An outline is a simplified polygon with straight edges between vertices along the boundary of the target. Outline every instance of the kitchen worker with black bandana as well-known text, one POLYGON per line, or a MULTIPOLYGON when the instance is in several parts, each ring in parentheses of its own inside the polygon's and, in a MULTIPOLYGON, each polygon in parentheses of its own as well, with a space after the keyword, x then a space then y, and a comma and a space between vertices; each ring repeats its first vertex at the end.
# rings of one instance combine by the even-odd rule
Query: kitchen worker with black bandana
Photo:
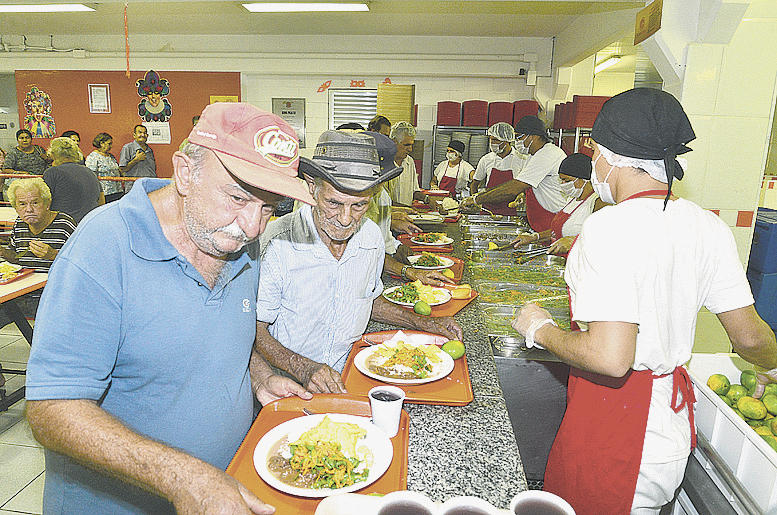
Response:
POLYGON ((569 287, 572 318, 587 330, 568 333, 556 327, 549 313, 534 304, 526 304, 511 323, 525 337, 527 346, 543 346, 571 365, 566 412, 550 452, 543 487, 569 501, 578 514, 656 513, 672 499, 683 478, 688 456, 695 443, 693 386, 683 365, 691 358, 697 315, 702 305, 718 316, 736 352, 745 360, 768 369, 777 366, 777 346, 774 333, 757 314, 731 230, 719 217, 693 203, 670 194, 673 180, 682 178, 685 172, 676 156, 692 150, 685 145, 696 137, 681 104, 668 92, 638 87, 608 99, 595 121, 591 136, 595 143, 591 185, 602 200, 613 205, 589 215, 566 263, 565 278, 569 287))
POLYGON ((595 193, 590 183, 592 167, 592 161, 590 157, 581 153, 573 153, 563 159, 559 167, 559 176, 561 181, 562 192, 569 200, 565 206, 553 216, 550 229, 541 232, 521 234, 510 243, 514 248, 534 242, 551 243, 547 253, 566 257, 574 242, 581 230, 584 220, 593 212, 597 211, 606 205, 595 193))
MULTIPOLYGON (((561 191, 561 185, 558 174, 559 165, 566 156, 564 151, 551 143, 547 135, 543 122, 535 116, 523 116, 514 130, 508 125, 515 140, 513 155, 518 155, 509 161, 499 153, 494 156, 490 153, 482 158, 475 173, 474 182, 479 187, 484 180, 487 190, 465 200, 463 208, 467 212, 468 206, 480 204, 495 214, 514 214, 514 210, 507 204, 524 191, 526 199, 526 212, 529 224, 534 231, 541 232, 550 229, 554 215, 562 209, 567 202, 561 191), (490 157, 491 169, 480 164, 490 157)), ((473 184, 473 191, 479 190, 473 184)), ((492 147, 495 140, 492 136, 492 147)))

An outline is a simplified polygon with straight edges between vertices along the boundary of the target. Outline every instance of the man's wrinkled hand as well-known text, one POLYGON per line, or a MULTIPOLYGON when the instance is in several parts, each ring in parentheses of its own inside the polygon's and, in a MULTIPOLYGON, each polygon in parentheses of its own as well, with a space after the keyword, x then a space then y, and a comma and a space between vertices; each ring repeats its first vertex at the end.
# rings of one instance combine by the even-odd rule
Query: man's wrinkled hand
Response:
POLYGON ((392 217, 391 229, 398 232, 408 234, 414 234, 422 232, 420 228, 408 219, 396 219, 392 217))
POLYGON ((222 515, 240 514, 245 515, 269 515, 275 513, 275 509, 271 506, 264 503, 240 483, 226 473, 204 463, 180 485, 180 489, 172 500, 177 513, 181 515, 207 514, 222 515))
POLYGON ((326 364, 320 364, 312 373, 306 385, 308 390, 313 393, 348 393, 342 381, 340 374, 326 364))
POLYGON ((451 340, 462 340, 463 336, 463 331, 457 322, 451 317, 425 317, 419 316, 418 321, 418 330, 422 330, 434 334, 439 334, 451 340))
POLYGON ((303 399, 308 400, 312 397, 312 393, 292 379, 275 374, 272 374, 261 383, 255 386, 254 391, 257 400, 263 405, 265 405, 277 399, 296 395, 303 399))
POLYGON ((439 270, 424 270, 411 268, 406 271, 407 276, 411 281, 419 280, 424 284, 439 287, 448 284, 454 284, 453 280, 445 276, 439 270))
POLYGON ((393 256, 397 261, 403 264, 410 264, 408 257, 413 253, 409 246, 402 244, 400 244, 397 248, 393 256))

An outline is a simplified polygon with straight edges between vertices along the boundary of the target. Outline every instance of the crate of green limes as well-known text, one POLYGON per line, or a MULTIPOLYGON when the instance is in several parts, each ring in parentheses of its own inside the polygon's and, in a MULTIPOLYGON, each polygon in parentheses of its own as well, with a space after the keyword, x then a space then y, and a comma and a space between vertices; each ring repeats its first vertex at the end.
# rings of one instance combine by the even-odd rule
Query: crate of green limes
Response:
MULTIPOLYGON (((777 433, 771 430, 777 428, 777 417, 775 401, 771 396, 777 394, 772 386, 761 399, 754 399, 755 377, 752 366, 735 354, 714 354, 694 353, 687 366, 696 391, 695 420, 698 433, 715 449, 731 472, 763 513, 777 513, 777 433)), ((713 467, 708 467, 711 475, 715 474, 713 467)), ((721 478, 717 485, 725 484, 725 480, 721 478)))

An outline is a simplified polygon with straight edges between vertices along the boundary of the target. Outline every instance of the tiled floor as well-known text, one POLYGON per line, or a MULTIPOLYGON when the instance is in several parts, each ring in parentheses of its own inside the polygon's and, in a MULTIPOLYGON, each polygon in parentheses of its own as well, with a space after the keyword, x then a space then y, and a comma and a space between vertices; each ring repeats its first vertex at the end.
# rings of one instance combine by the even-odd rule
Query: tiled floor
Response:
MULTIPOLYGON (((8 411, 0 412, 0 515, 15 514, 41 514, 44 479, 44 461, 43 450, 33 437, 24 416, 24 399, 12 406, 8 411)), ((0 329, 0 362, 4 368, 24 369, 29 355, 29 345, 19 332, 15 325, 12 324, 0 329)), ((14 391, 24 383, 24 376, 5 374, 7 392, 14 391)))

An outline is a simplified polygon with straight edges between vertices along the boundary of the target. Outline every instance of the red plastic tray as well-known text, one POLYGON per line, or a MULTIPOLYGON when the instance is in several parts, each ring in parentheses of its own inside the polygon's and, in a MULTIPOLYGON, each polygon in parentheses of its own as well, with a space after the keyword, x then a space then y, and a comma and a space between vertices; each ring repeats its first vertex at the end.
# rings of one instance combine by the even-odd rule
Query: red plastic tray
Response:
MULTIPOLYGON (((226 470, 232 476, 254 493, 264 502, 275 506, 277 514, 313 514, 321 500, 300 497, 284 493, 271 487, 260 478, 253 465, 253 456, 254 450, 261 437, 271 429, 283 422, 304 415, 302 408, 306 408, 315 413, 342 413, 360 416, 370 416, 371 412, 368 397, 351 394, 316 394, 309 402, 296 397, 291 397, 277 400, 263 407, 226 470)), ((394 450, 393 459, 389 468, 379 480, 356 492, 363 494, 383 494, 407 488, 409 429, 409 415, 403 410, 400 419, 399 432, 391 440, 394 450)))
MULTIPOLYGON (((397 385, 406 392, 406 402, 414 404, 429 404, 462 406, 470 403, 474 399, 466 355, 454 361, 454 369, 449 375, 442 379, 429 383, 417 385, 397 385)), ((387 383, 365 376, 352 364, 357 353, 368 346, 363 339, 354 343, 342 374, 343 383, 350 394, 359 394, 366 395, 372 387, 387 383)), ((364 334, 369 340, 380 343, 391 338, 398 331, 392 330, 364 334)), ((434 335, 439 345, 446 342, 447 338, 439 335, 434 335)), ((431 334, 422 332, 402 329, 405 334, 431 334)))

